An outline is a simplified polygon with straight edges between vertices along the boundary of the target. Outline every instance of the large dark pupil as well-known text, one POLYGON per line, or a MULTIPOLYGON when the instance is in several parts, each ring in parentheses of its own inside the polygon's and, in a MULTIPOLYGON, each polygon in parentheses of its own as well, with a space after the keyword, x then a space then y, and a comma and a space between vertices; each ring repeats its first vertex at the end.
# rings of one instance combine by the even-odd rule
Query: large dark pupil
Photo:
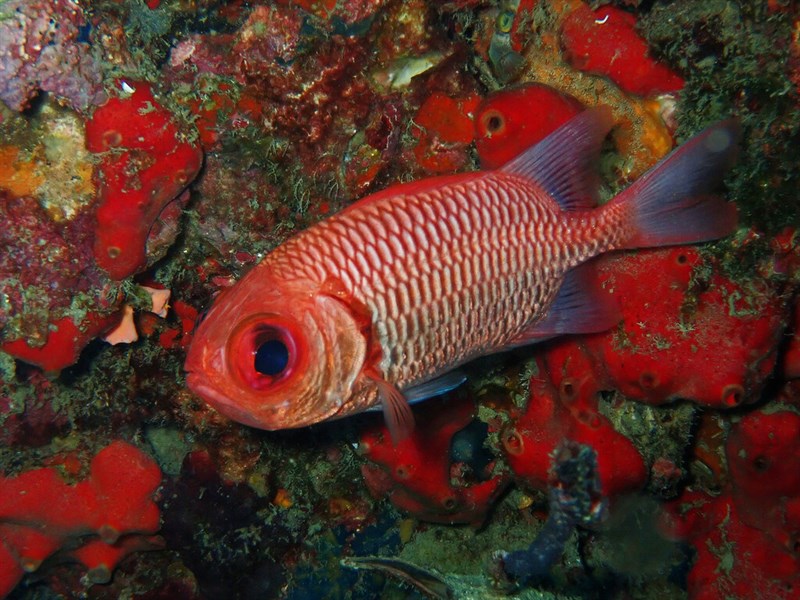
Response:
POLYGON ((287 346, 280 340, 274 339, 262 343, 256 350, 254 361, 255 370, 259 373, 270 376, 275 376, 281 373, 287 367, 289 355, 287 346))

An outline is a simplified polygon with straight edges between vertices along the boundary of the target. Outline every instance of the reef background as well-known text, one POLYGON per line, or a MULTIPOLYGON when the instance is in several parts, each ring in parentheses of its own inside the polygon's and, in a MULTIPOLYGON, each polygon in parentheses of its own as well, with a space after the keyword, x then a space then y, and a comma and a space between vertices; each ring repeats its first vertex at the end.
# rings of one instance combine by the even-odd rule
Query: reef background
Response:
POLYGON ((755 589, 789 599, 800 585, 800 312, 798 308, 800 203, 800 13, 795 1, 491 1, 303 0, 278 2, 194 0, 0 0, 0 474, 0 594, 15 598, 402 598, 451 593, 456 597, 749 598, 755 589), (296 431, 262 432, 225 420, 185 389, 182 366, 195 321, 216 295, 287 237, 368 194, 399 182, 502 163, 510 146, 537 141, 579 105, 609 104, 618 125, 599 165, 605 198, 637 178, 673 147, 711 122, 736 115, 742 126, 740 158, 726 180, 726 196, 740 207, 740 227, 731 238, 702 246, 611 257, 600 266, 604 285, 626 300, 624 325, 605 336, 560 340, 471 364, 466 387, 418 408, 427 423, 406 446, 390 448, 378 414, 296 431), (551 571, 526 588, 502 580, 496 551, 527 548, 547 520, 551 454, 565 437, 595 449, 607 518, 571 532, 551 571), (47 469, 68 483, 91 482, 104 510, 138 517, 111 537, 58 485, 26 482, 26 502, 8 501, 36 469, 47 469), (122 441, 135 447, 102 470, 92 457, 122 441), (342 557, 399 557, 403 564, 349 567, 342 557), (158 305, 156 290, 170 290, 168 306, 158 305), (138 336, 116 329, 122 319, 136 327, 138 336), (57 527, 48 519, 52 510, 65 516, 57 527))

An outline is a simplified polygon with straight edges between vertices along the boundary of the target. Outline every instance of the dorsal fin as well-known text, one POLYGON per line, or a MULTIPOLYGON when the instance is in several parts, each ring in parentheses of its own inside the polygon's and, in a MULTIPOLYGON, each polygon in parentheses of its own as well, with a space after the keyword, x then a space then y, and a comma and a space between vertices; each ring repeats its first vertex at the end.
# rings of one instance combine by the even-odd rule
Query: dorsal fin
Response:
POLYGON ((501 167, 499 171, 533 180, 553 197, 564 210, 573 210, 592 208, 597 205, 598 177, 596 171, 597 161, 603 141, 614 124, 610 108, 604 106, 585 110, 563 125, 539 143, 534 145, 501 167))

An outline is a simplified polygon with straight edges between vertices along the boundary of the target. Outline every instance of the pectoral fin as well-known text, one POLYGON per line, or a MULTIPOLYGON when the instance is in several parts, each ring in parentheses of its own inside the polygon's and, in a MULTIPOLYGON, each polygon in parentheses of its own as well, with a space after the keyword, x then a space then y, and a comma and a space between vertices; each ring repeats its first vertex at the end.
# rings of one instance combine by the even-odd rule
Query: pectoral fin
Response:
POLYGON ((410 435, 414 428, 414 418, 409 403, 401 391, 393 384, 378 376, 369 375, 370 379, 374 381, 377 386, 385 423, 388 429, 394 445, 396 445, 410 435))
POLYGON ((375 372, 366 375, 376 383, 381 404, 380 409, 383 413, 386 424, 395 445, 410 435, 414 428, 414 417, 410 405, 450 391, 463 384, 466 380, 466 376, 461 370, 454 370, 424 383, 406 389, 401 391, 375 372))

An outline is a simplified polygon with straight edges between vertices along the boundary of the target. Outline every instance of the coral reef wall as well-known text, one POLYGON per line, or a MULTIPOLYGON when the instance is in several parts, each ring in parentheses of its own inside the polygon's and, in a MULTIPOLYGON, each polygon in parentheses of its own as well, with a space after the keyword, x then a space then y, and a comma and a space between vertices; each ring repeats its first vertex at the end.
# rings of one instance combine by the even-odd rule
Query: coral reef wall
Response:
POLYGON ((800 587, 800 196, 800 9, 791 0, 636 1, 510 0, 0 0, 0 598, 327 598, 474 597, 711 598, 796 598, 800 587), (183 365, 195 326, 213 300, 283 241, 370 193, 427 177, 496 168, 589 106, 609 106, 615 125, 597 165, 600 194, 606 200, 633 182, 682 142, 716 120, 735 117, 741 129, 741 149, 722 192, 740 211, 737 231, 725 239, 695 246, 612 254, 597 261, 598 283, 621 307, 621 323, 607 332, 555 339, 466 365, 464 386, 414 407, 418 426, 407 439, 393 444, 378 412, 298 430, 264 432, 227 420, 186 389, 183 365), (569 477, 554 461, 565 439, 592 459, 592 512, 533 542, 547 520, 549 503, 569 477), (497 557, 529 547, 546 555, 545 570, 508 580, 497 557))

